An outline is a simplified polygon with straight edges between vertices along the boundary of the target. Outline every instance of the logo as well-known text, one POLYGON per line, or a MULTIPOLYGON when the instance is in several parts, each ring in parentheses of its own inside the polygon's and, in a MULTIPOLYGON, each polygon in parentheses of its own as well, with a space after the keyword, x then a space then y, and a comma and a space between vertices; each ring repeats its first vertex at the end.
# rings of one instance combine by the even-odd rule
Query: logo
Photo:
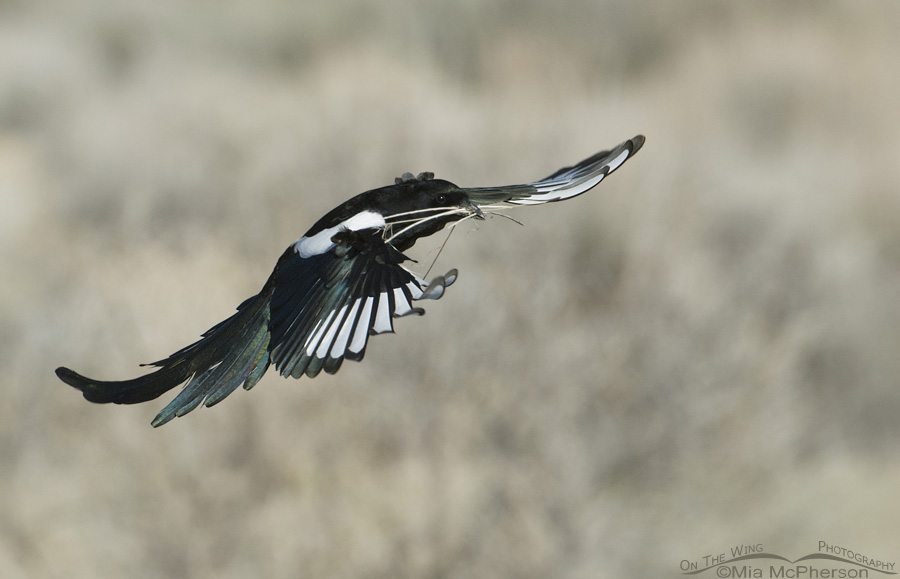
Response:
POLYGON ((696 560, 683 559, 679 564, 682 574, 736 579, 849 579, 896 575, 895 563, 860 551, 832 544, 820 540, 815 552, 793 560, 771 552, 766 552, 762 543, 733 546, 728 552, 703 556, 696 560))

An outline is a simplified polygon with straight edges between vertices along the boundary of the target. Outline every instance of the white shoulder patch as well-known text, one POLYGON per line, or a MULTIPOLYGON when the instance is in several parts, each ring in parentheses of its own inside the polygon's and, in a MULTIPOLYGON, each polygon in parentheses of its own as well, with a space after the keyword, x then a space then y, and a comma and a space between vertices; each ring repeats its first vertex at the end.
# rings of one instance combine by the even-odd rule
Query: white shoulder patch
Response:
POLYGON ((303 258, 320 255, 332 249, 335 245, 331 240, 336 233, 342 230, 359 231, 365 229, 381 228, 385 226, 384 217, 379 213, 371 211, 363 211, 347 219, 335 226, 321 231, 310 237, 303 236, 293 243, 294 250, 303 258))

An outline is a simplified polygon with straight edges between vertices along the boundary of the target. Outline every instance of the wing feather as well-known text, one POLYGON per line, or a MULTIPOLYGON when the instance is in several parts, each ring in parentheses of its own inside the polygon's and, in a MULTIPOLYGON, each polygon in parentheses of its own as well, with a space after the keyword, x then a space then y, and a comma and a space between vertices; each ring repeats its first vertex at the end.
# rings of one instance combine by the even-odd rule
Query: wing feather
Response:
POLYGON ((496 187, 473 188, 465 189, 471 201, 477 204, 505 203, 521 205, 529 205, 540 204, 568 199, 584 193, 597 185, 609 174, 617 169, 644 145, 644 136, 638 135, 610 150, 600 152, 573 166, 560 169, 542 180, 527 184, 496 187))
POLYGON ((394 331, 393 318, 424 311, 413 306, 413 302, 424 295, 424 282, 399 264, 408 258, 382 240, 379 231, 368 232, 350 232, 334 238, 337 247, 327 253, 303 258, 299 254, 285 257, 280 270, 276 270, 276 289, 272 301, 272 340, 270 346, 272 360, 280 374, 298 377, 304 374, 313 377, 323 370, 332 374, 340 368, 344 359, 358 361, 363 358, 369 336, 394 331), (306 289, 293 288, 282 291, 282 279, 306 285, 306 289))

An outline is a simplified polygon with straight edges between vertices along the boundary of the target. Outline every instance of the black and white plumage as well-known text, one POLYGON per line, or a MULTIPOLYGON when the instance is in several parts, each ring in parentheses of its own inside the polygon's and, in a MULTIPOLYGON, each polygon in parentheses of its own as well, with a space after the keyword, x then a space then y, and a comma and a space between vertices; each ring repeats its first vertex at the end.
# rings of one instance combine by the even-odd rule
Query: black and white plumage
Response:
POLYGON ((637 136, 611 150, 601 152, 571 167, 566 167, 535 183, 498 187, 460 188, 429 173, 403 175, 395 184, 361 193, 329 212, 283 253, 261 291, 238 306, 237 312, 202 335, 200 340, 151 365, 158 370, 128 381, 95 381, 62 366, 55 371, 59 379, 83 392, 85 399, 99 403, 132 404, 151 400, 180 385, 185 387, 153 420, 152 426, 159 426, 198 407, 201 403, 211 407, 242 385, 248 390, 258 383, 271 364, 283 376, 300 377, 337 372, 345 359, 361 361, 370 335, 393 332, 393 318, 425 313, 415 302, 440 298, 457 277, 456 269, 427 282, 401 266, 408 259, 404 254, 417 240, 470 218, 483 219, 485 214, 517 205, 531 205, 569 199, 594 187, 641 148, 645 137, 637 136))

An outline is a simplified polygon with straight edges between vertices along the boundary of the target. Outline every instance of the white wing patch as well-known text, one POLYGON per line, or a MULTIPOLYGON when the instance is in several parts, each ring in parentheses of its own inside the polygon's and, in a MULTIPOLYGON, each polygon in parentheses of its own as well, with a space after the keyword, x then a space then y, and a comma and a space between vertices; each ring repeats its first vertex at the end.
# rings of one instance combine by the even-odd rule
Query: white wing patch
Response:
POLYGON ((630 149, 624 149, 614 158, 599 167, 576 167, 559 175, 556 175, 550 179, 529 184, 536 188, 537 194, 519 199, 510 199, 510 203, 525 205, 539 204, 567 199, 581 194, 596 186, 610 173, 614 171, 625 162, 631 153, 630 149))
POLYGON ((356 315, 363 298, 358 298, 354 303, 349 313, 343 323, 332 348, 329 354, 332 358, 339 358, 343 356, 356 320, 356 315))
POLYGON ((332 242, 332 238, 337 232, 345 230, 356 231, 381 228, 385 226, 385 221, 382 215, 373 211, 362 211, 333 227, 325 229, 310 237, 303 236, 291 245, 302 258, 308 258, 316 255, 320 255, 332 249, 336 245, 332 242))
POLYGON ((526 204, 539 204, 571 198, 585 192, 600 183, 607 173, 602 173, 590 179, 578 181, 573 181, 569 180, 560 182, 556 180, 552 182, 536 186, 537 191, 544 194, 533 195, 527 198, 519 200, 512 200, 511 203, 526 204))
POLYGON ((347 307, 345 304, 338 312, 333 323, 330 326, 322 339, 320 344, 316 352, 316 357, 321 358, 325 358, 332 347, 335 335, 337 332, 338 327, 343 320, 344 313, 346 312, 347 307))
POLYGON ((417 276, 411 274, 413 281, 409 281, 402 286, 386 289, 375 296, 358 297, 351 303, 345 303, 337 309, 326 313, 313 328, 304 345, 304 350, 307 357, 322 361, 329 360, 333 363, 347 356, 352 358, 359 357, 365 349, 369 336, 387 332, 393 332, 393 318, 413 314, 420 314, 424 311, 414 307, 411 301, 421 299, 436 299, 442 295, 445 287, 453 283, 457 273, 453 270, 444 276, 438 276, 431 284, 427 284, 417 276))
POLYGON ((639 135, 632 139, 624 142, 612 150, 602 152, 579 163, 574 166, 565 168, 542 180, 522 185, 513 185, 505 187, 495 187, 469 189, 470 196, 477 203, 488 203, 497 202, 521 205, 533 205, 568 199, 581 194, 595 187, 609 174, 616 170, 644 145, 644 137, 639 135))
POLYGON ((412 307, 405 295, 402 288, 396 288, 393 290, 394 296, 394 301, 395 305, 394 312, 394 316, 403 316, 407 315, 413 311, 412 307))
POLYGON ((349 348, 350 352, 358 353, 364 350, 367 341, 371 316, 372 306, 374 301, 374 297, 367 297, 360 317, 354 331, 352 341, 349 348))
POLYGON ((608 173, 615 171, 618 167, 622 165, 632 152, 626 149, 619 154, 616 158, 609 162, 607 166, 609 167, 608 173))
POLYGON ((307 338, 306 342, 304 343, 304 347, 305 349, 309 345, 313 338, 317 335, 317 331, 322 322, 322 320, 320 319, 307 338))
POLYGON ((317 324, 317 330, 312 335, 312 339, 308 340, 308 344, 306 352, 307 356, 312 356, 320 340, 321 336, 330 322, 335 312, 331 311, 323 323, 317 324))
POLYGON ((423 291, 420 286, 428 285, 422 279, 415 275, 415 279, 418 281, 418 285, 413 282, 409 282, 406 287, 410 290, 410 293, 413 299, 415 300, 419 299, 422 295, 423 291))
POLYGON ((378 307, 375 322, 372 328, 375 333, 393 332, 391 320, 391 315, 389 297, 387 291, 380 294, 378 301, 378 307))

